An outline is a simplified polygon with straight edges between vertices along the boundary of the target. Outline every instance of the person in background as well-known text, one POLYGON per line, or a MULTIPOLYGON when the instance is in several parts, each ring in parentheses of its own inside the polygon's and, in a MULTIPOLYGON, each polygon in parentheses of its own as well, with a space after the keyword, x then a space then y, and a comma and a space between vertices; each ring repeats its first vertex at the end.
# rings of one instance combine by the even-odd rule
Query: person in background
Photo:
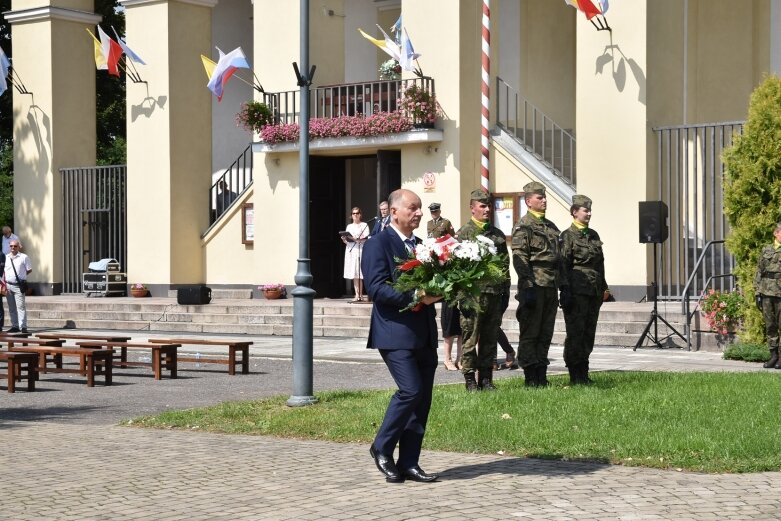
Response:
MULTIPOLYGON (((451 306, 443 300, 440 312, 440 321, 443 337, 444 365, 447 370, 452 371, 458 370, 462 351, 462 332, 460 324, 460 313, 457 306, 451 306), (456 343, 457 349, 455 364, 452 358, 453 344, 456 343)), ((454 237, 455 233, 451 220, 441 217, 441 203, 431 203, 428 208, 433 218, 427 222, 427 237, 432 238, 439 238, 448 234, 454 237)))
POLYGON ((442 298, 427 295, 419 289, 417 295, 422 306, 418 311, 400 311, 413 301, 416 292, 398 292, 388 283, 398 279, 397 259, 406 258, 420 240, 412 234, 418 228, 422 215, 420 198, 412 191, 401 189, 391 193, 389 197, 391 224, 382 232, 366 243, 362 264, 362 269, 366 276, 368 293, 373 303, 367 347, 378 350, 398 388, 389 403, 383 420, 369 451, 378 469, 389 482, 397 483, 406 480, 421 482, 435 481, 439 475, 427 473, 420 468, 419 459, 432 400, 434 378, 437 366, 438 335, 433 304, 442 298), (393 454, 398 445, 398 459, 394 462, 393 454))
POLYGON ((470 197, 470 205, 471 219, 457 231, 456 238, 460 241, 475 241, 479 235, 492 241, 498 254, 503 256, 506 263, 504 267, 505 280, 495 285, 483 287, 479 301, 480 311, 461 309, 461 325, 463 340, 463 352, 460 363, 467 391, 487 390, 496 390, 493 381, 493 368, 496 357, 497 339, 501 324, 500 305, 503 292, 509 292, 510 283, 508 250, 505 233, 491 224, 490 217, 492 209, 491 194, 479 188, 472 191, 470 197))
POLYGON ((572 225, 561 233, 560 240, 566 283, 570 287, 571 298, 568 306, 562 305, 566 326, 566 337, 564 345, 564 360, 569 372, 571 385, 593 383, 589 377, 589 358, 594 346, 597 323, 605 292, 608 288, 605 278, 604 257, 602 249, 602 242, 597 232, 590 228, 592 200, 584 195, 573 195, 570 212, 574 219, 572 225))
POLYGON ((353 207, 351 211, 352 223, 347 225, 346 230, 350 236, 342 236, 342 240, 345 245, 345 254, 343 275, 345 279, 352 279, 355 293, 353 300, 355 302, 363 301, 363 278, 361 270, 361 259, 364 242, 368 239, 368 225, 361 220, 361 209, 358 207, 353 207))
POLYGON ((378 219, 377 217, 375 223, 373 226, 370 236, 374 236, 378 234, 384 230, 388 226, 390 222, 389 207, 387 201, 382 201, 378 207, 380 214, 378 219))
POLYGON ((11 228, 8 226, 2 226, 2 253, 6 255, 10 254, 10 249, 9 245, 11 240, 19 240, 19 237, 13 233, 11 228))
POLYGON ((519 334, 518 361, 524 372, 526 386, 536 387, 548 385, 547 376, 548 354, 553 334, 558 305, 557 288, 561 288, 561 299, 565 308, 569 293, 562 271, 562 260, 559 248, 559 230, 556 225, 546 218, 547 200, 544 184, 534 181, 524 186, 524 196, 528 211, 513 228, 512 241, 513 266, 518 276, 518 292, 515 298, 520 302, 516 314, 520 330, 519 334))
POLYGON ((10 333, 20 332, 27 333, 27 324, 25 294, 23 290, 26 285, 27 277, 32 270, 30 260, 28 256, 20 252, 21 244, 18 239, 12 239, 9 243, 9 247, 11 252, 6 258, 4 270, 4 275, 7 286, 7 299, 11 328, 7 331, 10 333))
MULTIPOLYGON (((4 276, 4 270, 6 259, 6 255, 0 251, 0 285, 7 293, 7 287, 4 276)), ((0 299, 0 332, 2 332, 4 327, 4 307, 0 299)))
POLYGON ((760 253, 754 282, 757 307, 762 311, 769 350, 771 357, 762 367, 781 369, 781 360, 779 356, 779 340, 781 324, 781 222, 777 223, 773 232, 774 239, 772 244, 765 246, 760 253))
POLYGON ((218 184, 218 191, 216 195, 216 213, 218 217, 237 199, 238 195, 229 188, 225 181, 221 179, 218 184))

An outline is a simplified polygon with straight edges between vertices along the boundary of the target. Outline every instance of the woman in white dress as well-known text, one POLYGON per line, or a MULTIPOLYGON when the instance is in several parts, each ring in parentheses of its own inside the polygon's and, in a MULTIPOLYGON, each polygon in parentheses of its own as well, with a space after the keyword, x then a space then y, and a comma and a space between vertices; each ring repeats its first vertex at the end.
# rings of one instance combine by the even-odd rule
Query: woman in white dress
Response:
POLYGON ((357 207, 353 207, 351 213, 352 223, 347 225, 346 230, 350 234, 352 241, 347 237, 343 236, 342 239, 345 245, 345 254, 343 275, 345 279, 352 279, 355 292, 354 301, 363 301, 363 284, 360 266, 363 243, 367 240, 370 232, 368 224, 361 221, 361 210, 357 207))

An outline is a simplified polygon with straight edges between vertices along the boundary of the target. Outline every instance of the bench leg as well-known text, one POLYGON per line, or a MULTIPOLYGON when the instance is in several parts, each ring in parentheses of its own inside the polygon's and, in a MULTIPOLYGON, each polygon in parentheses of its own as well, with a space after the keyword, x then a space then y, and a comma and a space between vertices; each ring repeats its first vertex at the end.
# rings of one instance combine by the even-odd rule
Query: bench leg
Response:
POLYGON ((235 375, 236 355, 236 347, 230 344, 229 348, 228 371, 229 375, 235 375))
POLYGON ((29 392, 33 392, 35 389, 35 383, 37 371, 34 362, 27 362, 27 378, 28 386, 27 388, 29 392))
POLYGON ((249 347, 245 345, 242 349, 242 374, 249 374, 249 347))
POLYGON ((87 387, 94 387, 95 358, 90 354, 85 356, 86 360, 87 378, 87 387))
POLYGON ((166 366, 170 372, 170 378, 175 379, 177 378, 178 363, 177 356, 177 351, 171 352, 166 352, 166 366))
POLYGON ((15 361, 12 359, 8 359, 8 364, 7 369, 8 373, 7 378, 7 389, 8 393, 15 393, 16 372, 17 370, 15 361))
POLYGON ((108 386, 112 385, 113 361, 113 353, 104 359, 104 369, 105 385, 108 386))
POLYGON ((154 378, 157 380, 161 380, 161 367, 162 363, 161 356, 162 354, 159 347, 155 347, 157 348, 152 348, 152 366, 154 374, 154 378))

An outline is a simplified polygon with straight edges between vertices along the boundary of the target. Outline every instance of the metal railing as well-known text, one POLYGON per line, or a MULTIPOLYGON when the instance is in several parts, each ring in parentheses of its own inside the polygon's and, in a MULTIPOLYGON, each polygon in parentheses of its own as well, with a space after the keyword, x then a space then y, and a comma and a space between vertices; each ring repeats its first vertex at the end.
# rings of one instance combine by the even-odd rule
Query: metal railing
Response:
MULTIPOLYGON (((716 275, 733 272, 735 260, 720 240, 729 234, 729 225, 723 211, 723 186, 724 166, 721 160, 722 151, 732 144, 734 135, 742 132, 743 122, 727 122, 654 128, 657 142, 657 198, 667 204, 670 210, 669 221, 669 239, 662 247, 656 258, 660 266, 659 293, 661 298, 675 299, 699 296, 705 287, 705 281, 716 275), (721 248, 710 248, 709 244, 721 244, 721 248)), ((719 280, 715 289, 724 290, 725 280, 719 280)))
POLYGON ((214 223, 239 197, 248 187, 251 183, 253 179, 253 154, 250 144, 225 172, 212 184, 209 191, 210 224, 214 223))
POLYGON ((572 187, 576 186, 576 140, 572 133, 562 128, 542 111, 522 96, 497 75, 496 82, 496 124, 512 136, 525 148, 551 169, 553 173, 572 187))
MULTIPOLYGON (((692 330, 691 325, 692 318, 696 313, 703 296, 702 291, 697 295, 697 299, 693 311, 691 309, 691 300, 688 295, 690 288, 696 283, 698 275, 698 271, 711 247, 718 244, 725 244, 724 239, 710 241, 705 245, 696 262, 690 274, 682 291, 682 312, 685 316, 684 334, 687 344, 687 350, 691 350, 691 336, 692 332, 702 332, 702 330, 692 330)), ((730 272, 721 274, 711 275, 705 281, 703 285, 703 290, 709 287, 710 283, 715 279, 721 279, 732 278, 734 281, 734 274, 730 272)), ((720 284, 722 292, 724 289, 724 283, 720 284)), ((730 285, 730 289, 734 289, 734 285, 730 285)))
POLYGON ((82 293, 82 274, 86 271, 90 262, 112 257, 118 261, 123 272, 127 272, 127 201, 126 188, 127 170, 125 165, 74 168, 60 168, 62 184, 62 218, 61 223, 62 241, 63 293, 82 293))
MULTIPOLYGON (((422 77, 420 78, 353 83, 316 87, 311 90, 310 112, 311 118, 333 118, 341 116, 368 116, 378 112, 392 112, 398 109, 398 102, 408 88, 414 85, 431 94, 435 94, 435 83, 433 78, 422 77)), ((276 124, 298 123, 300 109, 299 90, 287 91, 263 94, 263 101, 271 110, 276 124)))

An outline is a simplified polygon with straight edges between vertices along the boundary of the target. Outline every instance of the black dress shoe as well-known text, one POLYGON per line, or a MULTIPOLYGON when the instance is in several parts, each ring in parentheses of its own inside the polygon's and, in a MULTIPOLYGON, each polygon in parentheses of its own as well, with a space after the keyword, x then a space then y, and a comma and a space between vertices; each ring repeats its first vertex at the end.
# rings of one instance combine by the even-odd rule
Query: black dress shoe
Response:
POLYGON ((22 328, 20 332, 23 333, 29 333, 28 329, 26 328, 22 328))
POLYGON ((373 445, 370 448, 370 454, 374 460, 379 471, 385 475, 386 481, 395 483, 404 481, 396 466, 392 458, 378 452, 373 445))
POLYGON ((438 479, 439 475, 434 473, 430 474, 424 472, 417 464, 401 473, 403 477, 409 480, 420 482, 432 482, 438 479))
POLYGON ((11 333, 16 333, 21 331, 16 327, 12 327, 6 332, 11 333))

